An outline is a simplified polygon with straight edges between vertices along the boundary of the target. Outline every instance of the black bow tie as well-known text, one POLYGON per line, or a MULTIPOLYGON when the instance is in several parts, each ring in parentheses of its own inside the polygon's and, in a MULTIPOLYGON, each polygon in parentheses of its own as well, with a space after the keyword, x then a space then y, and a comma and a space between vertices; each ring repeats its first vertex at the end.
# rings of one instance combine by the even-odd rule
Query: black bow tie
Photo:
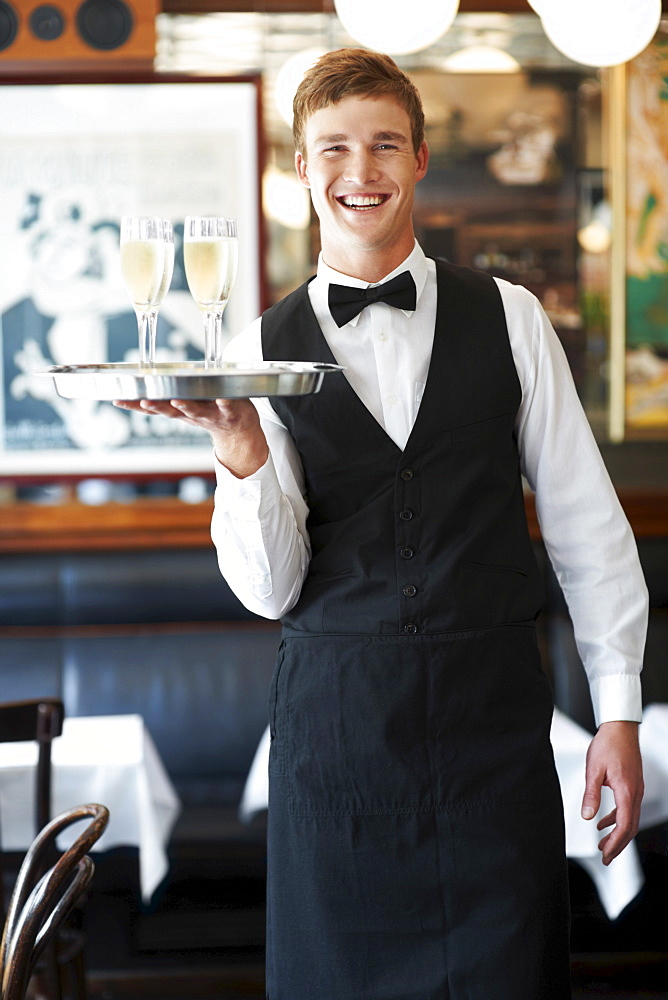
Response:
POLYGON ((416 286, 410 271, 405 271, 385 283, 367 289, 335 284, 329 284, 328 302, 331 313, 338 327, 342 327, 361 312, 369 304, 380 301, 397 308, 412 311, 416 310, 416 286))

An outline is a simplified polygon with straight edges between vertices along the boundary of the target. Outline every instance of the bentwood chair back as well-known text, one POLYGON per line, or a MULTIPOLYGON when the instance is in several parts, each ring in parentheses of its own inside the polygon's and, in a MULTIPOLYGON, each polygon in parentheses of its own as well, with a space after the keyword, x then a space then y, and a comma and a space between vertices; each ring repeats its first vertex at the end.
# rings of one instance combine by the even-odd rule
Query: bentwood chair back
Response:
POLYGON ((0 945, 0 1000, 24 1000, 30 978, 37 962, 89 884, 95 867, 87 854, 102 834, 108 822, 109 812, 103 805, 89 804, 71 809, 52 820, 36 837, 24 858, 11 898, 0 945), (57 835, 66 828, 88 817, 90 822, 68 850, 43 875, 44 859, 52 854, 57 835))

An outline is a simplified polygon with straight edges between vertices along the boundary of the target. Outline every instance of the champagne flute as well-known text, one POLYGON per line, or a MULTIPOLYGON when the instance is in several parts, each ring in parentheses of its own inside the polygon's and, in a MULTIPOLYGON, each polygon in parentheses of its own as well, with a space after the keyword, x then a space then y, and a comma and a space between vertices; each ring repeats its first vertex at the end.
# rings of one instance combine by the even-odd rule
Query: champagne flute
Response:
POLYGON ((162 219, 163 227, 164 255, 162 280, 157 294, 155 303, 148 313, 148 352, 147 363, 152 366, 155 364, 158 311, 169 289, 173 275, 175 250, 173 226, 170 220, 162 219))
POLYGON ((205 368, 221 366, 223 348, 222 319, 225 306, 229 298, 236 277, 238 254, 236 220, 219 217, 186 217, 184 233, 184 262, 189 289, 204 317, 204 348, 205 368))
POLYGON ((121 272, 137 318, 140 361, 141 366, 153 366, 155 362, 155 340, 158 311, 171 281, 173 266, 173 232, 171 224, 161 218, 145 216, 123 216, 121 222, 120 248, 121 252, 121 272))

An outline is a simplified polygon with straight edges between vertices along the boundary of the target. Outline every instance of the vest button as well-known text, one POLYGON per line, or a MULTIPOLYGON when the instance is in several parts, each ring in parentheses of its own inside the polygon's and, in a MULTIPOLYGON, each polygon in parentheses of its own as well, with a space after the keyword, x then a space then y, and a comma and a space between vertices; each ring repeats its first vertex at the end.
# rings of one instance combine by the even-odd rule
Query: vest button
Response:
POLYGON ((403 593, 406 597, 410 598, 414 597, 417 593, 417 588, 413 585, 407 585, 403 587, 403 593))
POLYGON ((414 515, 412 510, 406 508, 399 511, 399 518, 404 521, 408 521, 412 519, 414 515))
POLYGON ((403 632, 407 634, 416 634, 418 630, 417 624, 410 623, 403 626, 403 632))
POLYGON ((400 549, 400 554, 404 559, 408 559, 412 558, 414 554, 414 550, 410 547, 404 547, 400 549))
POLYGON ((401 479, 407 482, 413 479, 414 474, 412 470, 407 468, 400 471, 400 475, 401 479))

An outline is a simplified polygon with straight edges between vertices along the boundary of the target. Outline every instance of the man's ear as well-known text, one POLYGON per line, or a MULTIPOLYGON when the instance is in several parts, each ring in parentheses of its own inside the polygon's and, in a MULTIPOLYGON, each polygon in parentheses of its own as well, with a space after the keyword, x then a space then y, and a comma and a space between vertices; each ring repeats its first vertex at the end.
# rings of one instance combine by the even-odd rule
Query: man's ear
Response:
POLYGON ((416 159, 416 182, 422 179, 426 175, 429 157, 429 151, 426 141, 423 141, 417 154, 416 159))
POLYGON ((295 152, 295 167, 298 178, 301 184, 307 188, 310 188, 310 182, 308 176, 308 168, 305 160, 300 152, 295 152))

